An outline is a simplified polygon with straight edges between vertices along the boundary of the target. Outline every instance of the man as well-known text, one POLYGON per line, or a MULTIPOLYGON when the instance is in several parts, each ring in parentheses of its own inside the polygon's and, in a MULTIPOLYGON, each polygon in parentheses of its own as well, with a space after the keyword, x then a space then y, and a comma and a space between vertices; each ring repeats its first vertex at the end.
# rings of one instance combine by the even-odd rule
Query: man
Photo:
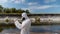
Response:
POLYGON ((30 32, 31 22, 26 13, 22 13, 22 18, 23 20, 21 25, 16 18, 15 20, 14 18, 14 22, 17 28, 20 29, 21 29, 21 34, 30 34, 30 32), (25 20, 24 21, 24 19, 25 19, 25 20))

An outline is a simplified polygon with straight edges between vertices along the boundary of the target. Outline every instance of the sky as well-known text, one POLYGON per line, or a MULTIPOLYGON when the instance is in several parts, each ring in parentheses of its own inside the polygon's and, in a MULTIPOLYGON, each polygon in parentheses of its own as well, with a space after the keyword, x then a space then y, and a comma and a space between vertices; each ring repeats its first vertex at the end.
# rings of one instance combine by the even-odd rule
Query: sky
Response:
POLYGON ((38 14, 45 13, 59 13, 60 15, 60 0, 0 0, 0 5, 1 5, 6 8, 12 8, 21 9, 25 10, 28 9, 30 13, 34 13, 36 14, 40 13, 38 14))

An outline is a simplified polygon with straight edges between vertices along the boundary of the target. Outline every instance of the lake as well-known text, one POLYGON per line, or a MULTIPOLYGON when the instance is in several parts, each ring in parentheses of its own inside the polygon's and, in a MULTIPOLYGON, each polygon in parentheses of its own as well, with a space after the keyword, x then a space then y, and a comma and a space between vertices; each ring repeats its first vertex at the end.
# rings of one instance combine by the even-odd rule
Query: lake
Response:
MULTIPOLYGON (((60 25, 43 25, 41 26, 32 26, 30 31, 33 32, 37 32, 40 33, 38 32, 45 33, 43 32, 48 32, 52 33, 50 32, 56 33, 60 33, 60 25)), ((10 29, 3 28, 3 31, 0 33, 11 33, 16 32, 14 33, 19 32, 21 31, 17 28, 8 28, 10 29)))

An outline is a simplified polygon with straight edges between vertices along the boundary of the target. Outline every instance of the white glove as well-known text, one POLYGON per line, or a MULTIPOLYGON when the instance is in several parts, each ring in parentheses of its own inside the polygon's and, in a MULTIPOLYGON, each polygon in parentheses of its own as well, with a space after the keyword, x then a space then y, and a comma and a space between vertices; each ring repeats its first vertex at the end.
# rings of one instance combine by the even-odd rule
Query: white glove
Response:
POLYGON ((14 22, 18 20, 16 17, 14 20, 14 22))

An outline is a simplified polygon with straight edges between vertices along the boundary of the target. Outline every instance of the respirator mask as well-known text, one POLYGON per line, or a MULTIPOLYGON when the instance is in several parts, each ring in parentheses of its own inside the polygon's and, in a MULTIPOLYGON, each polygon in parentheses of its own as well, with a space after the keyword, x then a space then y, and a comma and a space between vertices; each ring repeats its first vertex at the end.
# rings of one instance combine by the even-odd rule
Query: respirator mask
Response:
POLYGON ((22 17, 21 21, 24 21, 25 19, 26 18, 22 17))

